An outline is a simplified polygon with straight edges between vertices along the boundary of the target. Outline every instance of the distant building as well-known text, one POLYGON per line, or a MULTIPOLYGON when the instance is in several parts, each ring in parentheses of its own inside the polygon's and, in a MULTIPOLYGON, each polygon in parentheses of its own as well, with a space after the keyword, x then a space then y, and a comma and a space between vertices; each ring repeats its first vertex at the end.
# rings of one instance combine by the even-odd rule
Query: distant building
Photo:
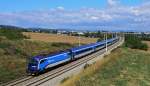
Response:
POLYGON ((77 32, 78 34, 83 35, 85 34, 82 32, 77 32))

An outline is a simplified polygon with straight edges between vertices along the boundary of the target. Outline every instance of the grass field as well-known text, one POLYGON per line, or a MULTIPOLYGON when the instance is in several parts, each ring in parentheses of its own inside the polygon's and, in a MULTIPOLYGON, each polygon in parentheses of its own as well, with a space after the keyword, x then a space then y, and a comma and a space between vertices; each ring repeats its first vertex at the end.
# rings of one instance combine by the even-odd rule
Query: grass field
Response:
POLYGON ((128 49, 129 48, 120 48, 116 50, 110 55, 106 56, 104 60, 98 62, 84 70, 78 75, 72 77, 63 83, 61 86, 150 86, 150 53, 145 51, 128 49))
MULTIPOLYGON (((79 38, 74 36, 61 35, 53 34, 39 33, 25 32, 23 34, 30 37, 31 39, 28 40, 32 40, 40 41, 49 42, 55 42, 70 43, 72 44, 79 43, 79 38)), ((97 40, 97 38, 91 38, 81 37, 81 39, 80 39, 82 44, 86 44, 96 42, 97 40)))
POLYGON ((13 40, 3 39, 5 40, 0 40, 0 84, 3 83, 10 81, 23 76, 26 74, 26 66, 27 64, 26 59, 32 56, 39 55, 37 54, 44 53, 45 55, 45 53, 49 54, 47 53, 52 53, 52 52, 66 49, 70 48, 74 46, 73 44, 63 43, 53 43, 41 42, 33 41, 23 40, 19 40, 11 41, 13 40))
POLYGON ((144 41, 142 42, 146 43, 149 47, 148 51, 150 51, 150 41, 144 41))

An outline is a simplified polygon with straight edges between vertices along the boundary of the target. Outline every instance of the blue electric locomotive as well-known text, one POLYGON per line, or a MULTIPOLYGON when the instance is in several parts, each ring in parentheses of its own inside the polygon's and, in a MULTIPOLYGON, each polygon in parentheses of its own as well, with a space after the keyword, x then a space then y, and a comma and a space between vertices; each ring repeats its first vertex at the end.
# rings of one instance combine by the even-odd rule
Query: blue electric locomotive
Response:
MULTIPOLYGON (((91 53, 97 51, 106 47, 106 41, 104 40, 100 42, 99 42, 86 45, 85 45, 78 47, 72 48, 63 52, 61 52, 49 55, 43 56, 45 55, 39 55, 32 57, 29 61, 27 70, 28 74, 34 75, 47 69, 48 68, 53 67, 60 64, 76 59, 82 57, 91 53)), ((108 46, 109 46, 114 43, 118 41, 120 39, 118 38, 111 38, 113 39, 108 39, 107 42, 108 46)))

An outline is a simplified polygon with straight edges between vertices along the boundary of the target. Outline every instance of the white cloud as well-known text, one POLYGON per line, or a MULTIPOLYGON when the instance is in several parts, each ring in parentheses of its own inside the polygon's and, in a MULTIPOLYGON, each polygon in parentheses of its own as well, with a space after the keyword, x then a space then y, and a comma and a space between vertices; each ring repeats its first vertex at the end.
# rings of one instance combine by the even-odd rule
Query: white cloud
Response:
POLYGON ((60 10, 65 10, 65 8, 61 6, 58 6, 57 9, 60 10))
POLYGON ((118 0, 107 0, 109 6, 116 6, 118 4, 118 0))
POLYGON ((150 31, 150 7, 150 3, 144 3, 143 5, 134 7, 126 7, 118 5, 117 4, 119 3, 118 0, 108 0, 110 6, 114 6, 113 7, 109 7, 105 9, 101 10, 103 9, 86 8, 78 10, 69 10, 63 9, 65 8, 61 6, 54 9, 47 10, 33 11, 20 12, 12 13, 0 13, 0 24, 6 24, 23 26, 34 27, 39 26, 43 27, 43 26, 47 27, 66 28, 88 28, 86 29, 93 28, 100 28, 116 30, 120 29, 132 30, 144 30, 143 28, 150 31))
POLYGON ((91 15, 91 19, 94 20, 98 20, 99 18, 100 17, 92 16, 91 15))

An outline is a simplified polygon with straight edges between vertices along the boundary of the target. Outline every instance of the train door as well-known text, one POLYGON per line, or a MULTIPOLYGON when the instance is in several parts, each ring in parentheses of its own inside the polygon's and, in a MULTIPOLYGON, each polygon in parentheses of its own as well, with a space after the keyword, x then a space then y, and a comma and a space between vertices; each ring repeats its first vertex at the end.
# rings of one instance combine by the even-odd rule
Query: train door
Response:
POLYGON ((69 50, 69 58, 71 58, 71 60, 74 60, 74 56, 72 50, 69 50))

